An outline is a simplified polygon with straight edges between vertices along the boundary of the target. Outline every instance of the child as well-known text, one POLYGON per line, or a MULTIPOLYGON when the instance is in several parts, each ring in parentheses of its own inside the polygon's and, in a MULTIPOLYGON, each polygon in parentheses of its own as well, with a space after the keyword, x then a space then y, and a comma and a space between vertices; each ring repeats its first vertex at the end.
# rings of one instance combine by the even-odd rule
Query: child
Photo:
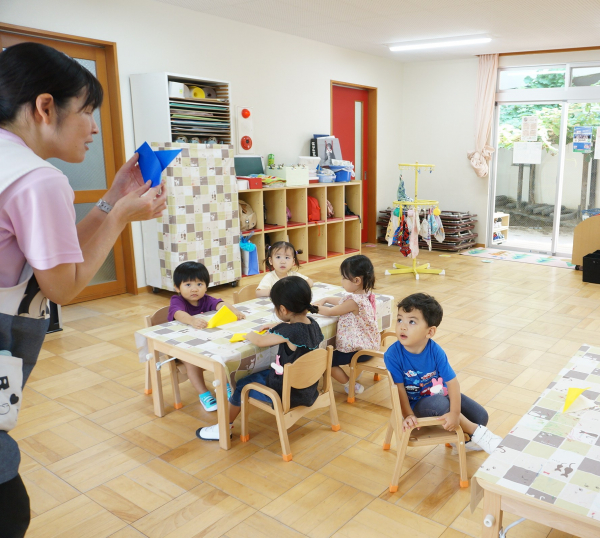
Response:
POLYGON ((298 276, 307 281, 308 285, 312 288, 313 284, 312 280, 298 272, 299 266, 299 262, 295 248, 291 243, 283 241, 278 241, 269 248, 265 262, 266 269, 269 271, 263 278, 259 284, 256 291, 257 297, 268 297, 273 286, 279 279, 289 276, 298 276))
MULTIPOLYGON (((318 313, 327 316, 340 316, 337 324, 336 349, 333 354, 332 369, 332 377, 344 385, 345 393, 349 392, 349 377, 340 366, 350 364, 352 358, 356 351, 365 349, 380 350, 380 336, 377 323, 375 297, 371 290, 374 288, 375 280, 374 268, 369 258, 363 255, 355 255, 344 260, 340 267, 343 288, 348 294, 341 298, 333 297, 327 297, 314 303, 318 308, 318 313), (326 302, 335 306, 325 307, 326 302)), ((361 384, 355 383, 355 393, 360 394, 365 390, 361 384)), ((373 358, 366 355, 359 357, 358 361, 363 362, 373 358)))
POLYGON ((488 414, 481 405, 461 393, 459 383, 443 349, 432 340, 437 328, 442 321, 443 311, 441 306, 432 296, 422 293, 417 293, 404 298, 398 305, 398 313, 396 331, 398 339, 385 353, 384 358, 386 366, 398 388, 402 410, 404 431, 417 425, 417 417, 439 416, 445 430, 454 431, 459 424, 472 441, 488 453, 492 453, 501 444, 502 438, 494 434, 485 427, 488 421, 488 414))
MULTIPOLYGON (((210 278, 207 268, 201 263, 190 261, 178 265, 173 274, 174 285, 179 295, 172 295, 170 303, 168 317, 169 322, 175 320, 201 330, 207 326, 207 321, 193 316, 198 314, 219 309, 226 305, 239 319, 244 319, 245 315, 234 307, 206 294, 210 282, 210 278)), ((205 411, 215 411, 217 407, 216 400, 207 388, 203 376, 204 369, 186 362, 187 375, 190 381, 199 394, 199 399, 205 411)), ((228 384, 228 393, 232 391, 228 384)))
MULTIPOLYGON (((274 305, 276 315, 283 323, 264 326, 261 330, 268 327, 268 332, 262 335, 252 332, 246 334, 246 339, 256 346, 263 347, 278 345, 278 359, 281 366, 292 363, 305 354, 319 347, 323 337, 320 327, 315 320, 307 316, 307 312, 315 312, 311 304, 311 291, 307 282, 298 276, 290 276, 275 282, 269 295, 274 305)), ((276 373, 273 368, 248 375, 238 382, 235 390, 230 398, 229 418, 231 424, 239 414, 241 409, 241 396, 242 388, 249 383, 255 382, 274 389, 281 397, 283 386, 283 375, 276 373)), ((317 383, 303 389, 291 388, 290 407, 313 405, 318 396, 317 383)), ((200 440, 219 440, 218 424, 198 429, 196 435, 200 440)), ((269 397, 252 389, 249 396, 265 402, 272 403, 269 397)))

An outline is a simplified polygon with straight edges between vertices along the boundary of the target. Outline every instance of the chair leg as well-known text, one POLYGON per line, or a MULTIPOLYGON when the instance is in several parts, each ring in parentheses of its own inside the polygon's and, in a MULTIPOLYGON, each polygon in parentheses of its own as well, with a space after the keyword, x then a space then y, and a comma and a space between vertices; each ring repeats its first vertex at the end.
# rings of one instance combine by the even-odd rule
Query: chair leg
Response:
POLYGON ((350 366, 349 381, 349 390, 347 400, 348 403, 355 403, 355 388, 357 372, 355 367, 350 366))
POLYGON ((292 455, 287 431, 284 418, 282 406, 281 402, 279 400, 273 402, 279 435, 282 448, 282 456, 284 461, 288 462, 292 460, 292 455))
POLYGON ((248 442, 250 438, 248 424, 248 417, 250 409, 249 406, 249 391, 242 391, 241 400, 241 433, 240 438, 241 442, 248 442))
POLYGON ((145 362, 145 387, 144 392, 147 396, 148 395, 152 394, 151 382, 150 361, 145 362))
POLYGON ((331 382, 329 386, 330 410, 331 427, 334 432, 340 431, 340 426, 334 397, 334 393, 331 382))
POLYGON ((179 389, 179 383, 177 366, 175 361, 170 361, 169 364, 170 371, 170 375, 172 387, 174 400, 174 408, 177 410, 183 407, 181 400, 179 389))
POLYGON ((402 469, 403 461, 404 460, 411 431, 405 431, 399 438, 398 443, 398 447, 396 461, 391 483, 389 489, 390 492, 393 493, 398 491, 398 484, 402 469))
POLYGON ((458 445, 459 464, 460 472, 460 487, 463 488, 469 486, 467 471, 466 454, 465 441, 464 434, 460 426, 457 431, 458 441, 457 445, 458 445))
POLYGON ((383 445, 383 449, 386 450, 390 450, 391 446, 391 442, 392 436, 394 432, 393 427, 391 420, 389 421, 383 445))

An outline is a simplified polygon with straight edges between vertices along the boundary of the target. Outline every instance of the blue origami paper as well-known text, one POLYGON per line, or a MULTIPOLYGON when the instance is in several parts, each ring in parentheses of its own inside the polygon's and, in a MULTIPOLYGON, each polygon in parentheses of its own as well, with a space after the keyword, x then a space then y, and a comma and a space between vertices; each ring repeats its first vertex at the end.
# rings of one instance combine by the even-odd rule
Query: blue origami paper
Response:
POLYGON ((136 151, 139 155, 138 162, 142 176, 145 182, 151 180, 152 182, 151 186, 154 187, 160 185, 162 172, 181 151, 181 149, 167 150, 162 150, 154 151, 146 141, 136 151))

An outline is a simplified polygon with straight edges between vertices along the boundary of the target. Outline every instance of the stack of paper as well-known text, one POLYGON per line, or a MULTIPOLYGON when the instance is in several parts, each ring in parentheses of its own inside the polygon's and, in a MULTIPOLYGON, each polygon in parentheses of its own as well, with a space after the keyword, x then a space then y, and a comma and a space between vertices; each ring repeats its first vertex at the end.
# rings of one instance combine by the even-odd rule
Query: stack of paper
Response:
POLYGON ((175 135, 196 136, 203 138, 215 137, 220 141, 230 143, 230 120, 229 105, 220 100, 211 100, 207 99, 190 101, 189 99, 181 99, 171 98, 169 102, 172 133, 175 135))

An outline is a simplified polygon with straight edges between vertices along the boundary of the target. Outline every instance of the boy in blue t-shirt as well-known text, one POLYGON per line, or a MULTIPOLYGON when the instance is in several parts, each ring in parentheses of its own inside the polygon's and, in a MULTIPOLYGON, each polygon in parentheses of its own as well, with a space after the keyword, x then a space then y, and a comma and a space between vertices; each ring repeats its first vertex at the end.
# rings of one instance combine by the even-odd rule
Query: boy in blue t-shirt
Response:
POLYGON ((459 424, 471 440, 488 453, 493 452, 503 439, 486 428, 488 417, 486 410, 478 403, 461 393, 459 383, 443 349, 432 339, 443 317, 443 308, 432 296, 422 293, 416 293, 405 298, 399 303, 396 330, 398 341, 389 347, 383 356, 386 366, 398 388, 403 418, 403 431, 417 427, 417 417, 439 416, 443 427, 448 431, 454 431, 459 424))

